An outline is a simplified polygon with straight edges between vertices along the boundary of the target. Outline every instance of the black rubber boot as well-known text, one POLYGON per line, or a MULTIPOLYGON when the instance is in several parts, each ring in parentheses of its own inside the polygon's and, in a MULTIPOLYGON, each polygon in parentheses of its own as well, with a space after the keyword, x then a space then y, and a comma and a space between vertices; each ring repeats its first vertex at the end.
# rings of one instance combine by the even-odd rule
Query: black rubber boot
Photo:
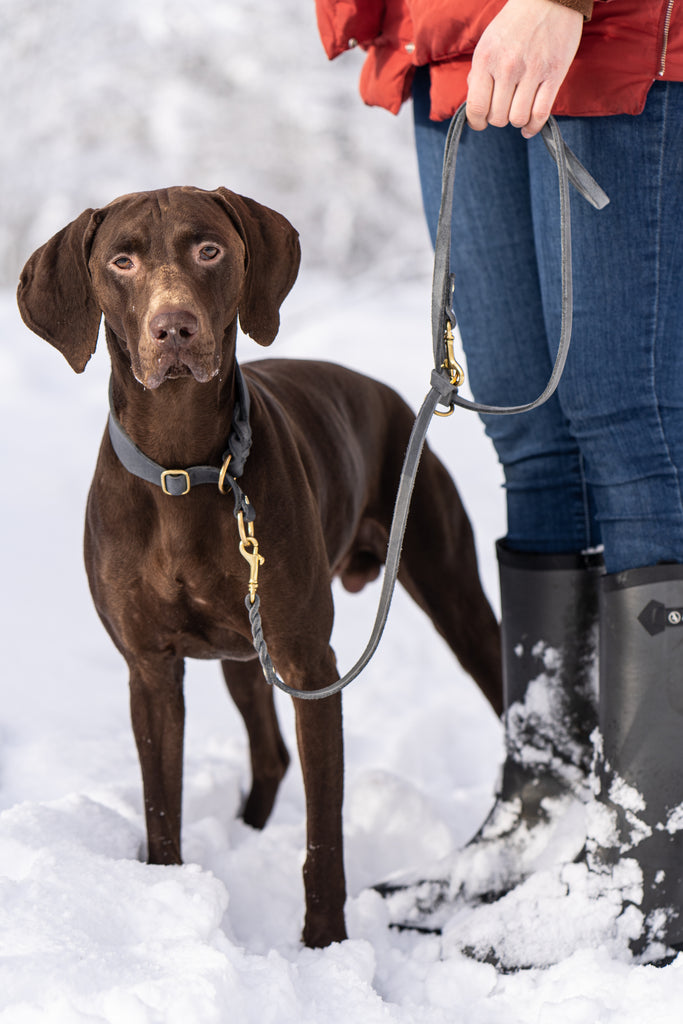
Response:
POLYGON ((634 860, 642 874, 642 901, 624 904, 626 911, 636 906, 642 915, 641 935, 632 942, 632 950, 646 962, 657 962, 683 947, 683 565, 665 564, 604 577, 601 589, 601 657, 599 717, 602 740, 602 756, 597 773, 599 786, 596 834, 587 843, 589 867, 608 873, 613 865, 634 860))
POLYGON ((506 755, 496 804, 473 842, 493 834, 502 835, 549 820, 549 802, 568 794, 588 798, 585 789, 593 758, 591 735, 597 723, 598 581, 605 571, 600 554, 539 555, 514 552, 498 543, 501 595, 506 755), (512 823, 506 826, 500 817, 512 823))
POLYGON ((403 880, 376 887, 391 902, 390 916, 400 926, 438 932, 455 898, 491 902, 524 879, 538 867, 573 859, 585 843, 583 808, 590 795, 589 775, 594 753, 590 738, 597 723, 597 659, 598 581, 605 572, 600 554, 533 554, 511 551, 500 541, 497 546, 500 575, 506 754, 498 796, 483 826, 462 851, 415 883, 403 880), (571 811, 578 817, 575 829, 554 827, 571 811))

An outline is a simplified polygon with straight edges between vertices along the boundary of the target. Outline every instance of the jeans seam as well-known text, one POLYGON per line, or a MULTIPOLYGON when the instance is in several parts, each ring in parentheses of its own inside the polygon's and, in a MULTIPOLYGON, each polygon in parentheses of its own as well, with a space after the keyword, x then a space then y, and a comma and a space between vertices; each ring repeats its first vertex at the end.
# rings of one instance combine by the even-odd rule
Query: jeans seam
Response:
POLYGON ((652 386, 653 384, 654 403, 660 434, 669 463, 675 479, 678 492, 680 510, 683 515, 683 494, 681 490, 681 480, 664 427, 661 414, 657 382, 657 351, 662 342, 659 336, 660 309, 661 259, 662 219, 663 185, 669 94, 668 84, 662 83, 664 88, 659 155, 659 165, 657 186, 657 216, 655 246, 655 291, 653 313, 652 386))
POLYGON ((584 536, 584 545, 586 548, 591 547, 594 543, 594 539, 592 535, 591 520, 591 507, 589 493, 589 485, 586 477, 585 466, 585 460, 583 455, 579 450, 579 471, 581 480, 583 511, 583 519, 582 528, 584 536))

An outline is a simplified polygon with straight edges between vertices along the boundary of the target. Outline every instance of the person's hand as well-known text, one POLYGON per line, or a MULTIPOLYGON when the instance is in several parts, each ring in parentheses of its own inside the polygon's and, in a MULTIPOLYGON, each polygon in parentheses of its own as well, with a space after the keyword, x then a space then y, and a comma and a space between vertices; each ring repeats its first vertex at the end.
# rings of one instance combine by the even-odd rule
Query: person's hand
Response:
POLYGON ((475 49, 469 76, 466 109, 468 123, 474 130, 482 130, 489 124, 502 127, 508 123, 520 128, 524 137, 529 138, 537 133, 549 117, 554 101, 578 48, 583 26, 583 15, 552 0, 507 0, 506 4, 484 31, 475 49))

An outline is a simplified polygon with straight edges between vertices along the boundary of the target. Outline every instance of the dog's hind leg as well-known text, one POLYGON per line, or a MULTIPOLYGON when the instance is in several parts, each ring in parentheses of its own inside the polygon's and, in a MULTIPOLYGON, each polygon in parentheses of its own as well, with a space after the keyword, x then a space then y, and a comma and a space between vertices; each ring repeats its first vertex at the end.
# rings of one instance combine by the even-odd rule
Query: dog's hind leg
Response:
POLYGON ((481 586, 472 529, 454 483, 439 460, 430 449, 425 448, 416 481, 404 542, 399 579, 416 602, 426 611, 465 669, 473 678, 498 714, 502 713, 502 682, 499 626, 481 586))
POLYGON ((221 666, 228 689, 244 721, 249 741, 252 777, 252 785, 242 815, 245 822, 255 828, 263 828, 271 813, 279 786, 291 759, 281 735, 274 705, 273 691, 264 678, 257 658, 246 662, 223 660, 221 666))

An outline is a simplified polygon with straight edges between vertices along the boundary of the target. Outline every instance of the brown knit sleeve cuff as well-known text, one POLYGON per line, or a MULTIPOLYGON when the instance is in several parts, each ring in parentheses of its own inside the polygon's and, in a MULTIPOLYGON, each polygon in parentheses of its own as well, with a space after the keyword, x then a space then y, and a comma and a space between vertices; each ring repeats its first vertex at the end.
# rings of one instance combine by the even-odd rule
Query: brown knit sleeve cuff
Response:
POLYGON ((577 11, 583 15, 586 20, 591 19, 594 4, 592 0, 556 0, 554 1, 561 4, 561 5, 577 11))

